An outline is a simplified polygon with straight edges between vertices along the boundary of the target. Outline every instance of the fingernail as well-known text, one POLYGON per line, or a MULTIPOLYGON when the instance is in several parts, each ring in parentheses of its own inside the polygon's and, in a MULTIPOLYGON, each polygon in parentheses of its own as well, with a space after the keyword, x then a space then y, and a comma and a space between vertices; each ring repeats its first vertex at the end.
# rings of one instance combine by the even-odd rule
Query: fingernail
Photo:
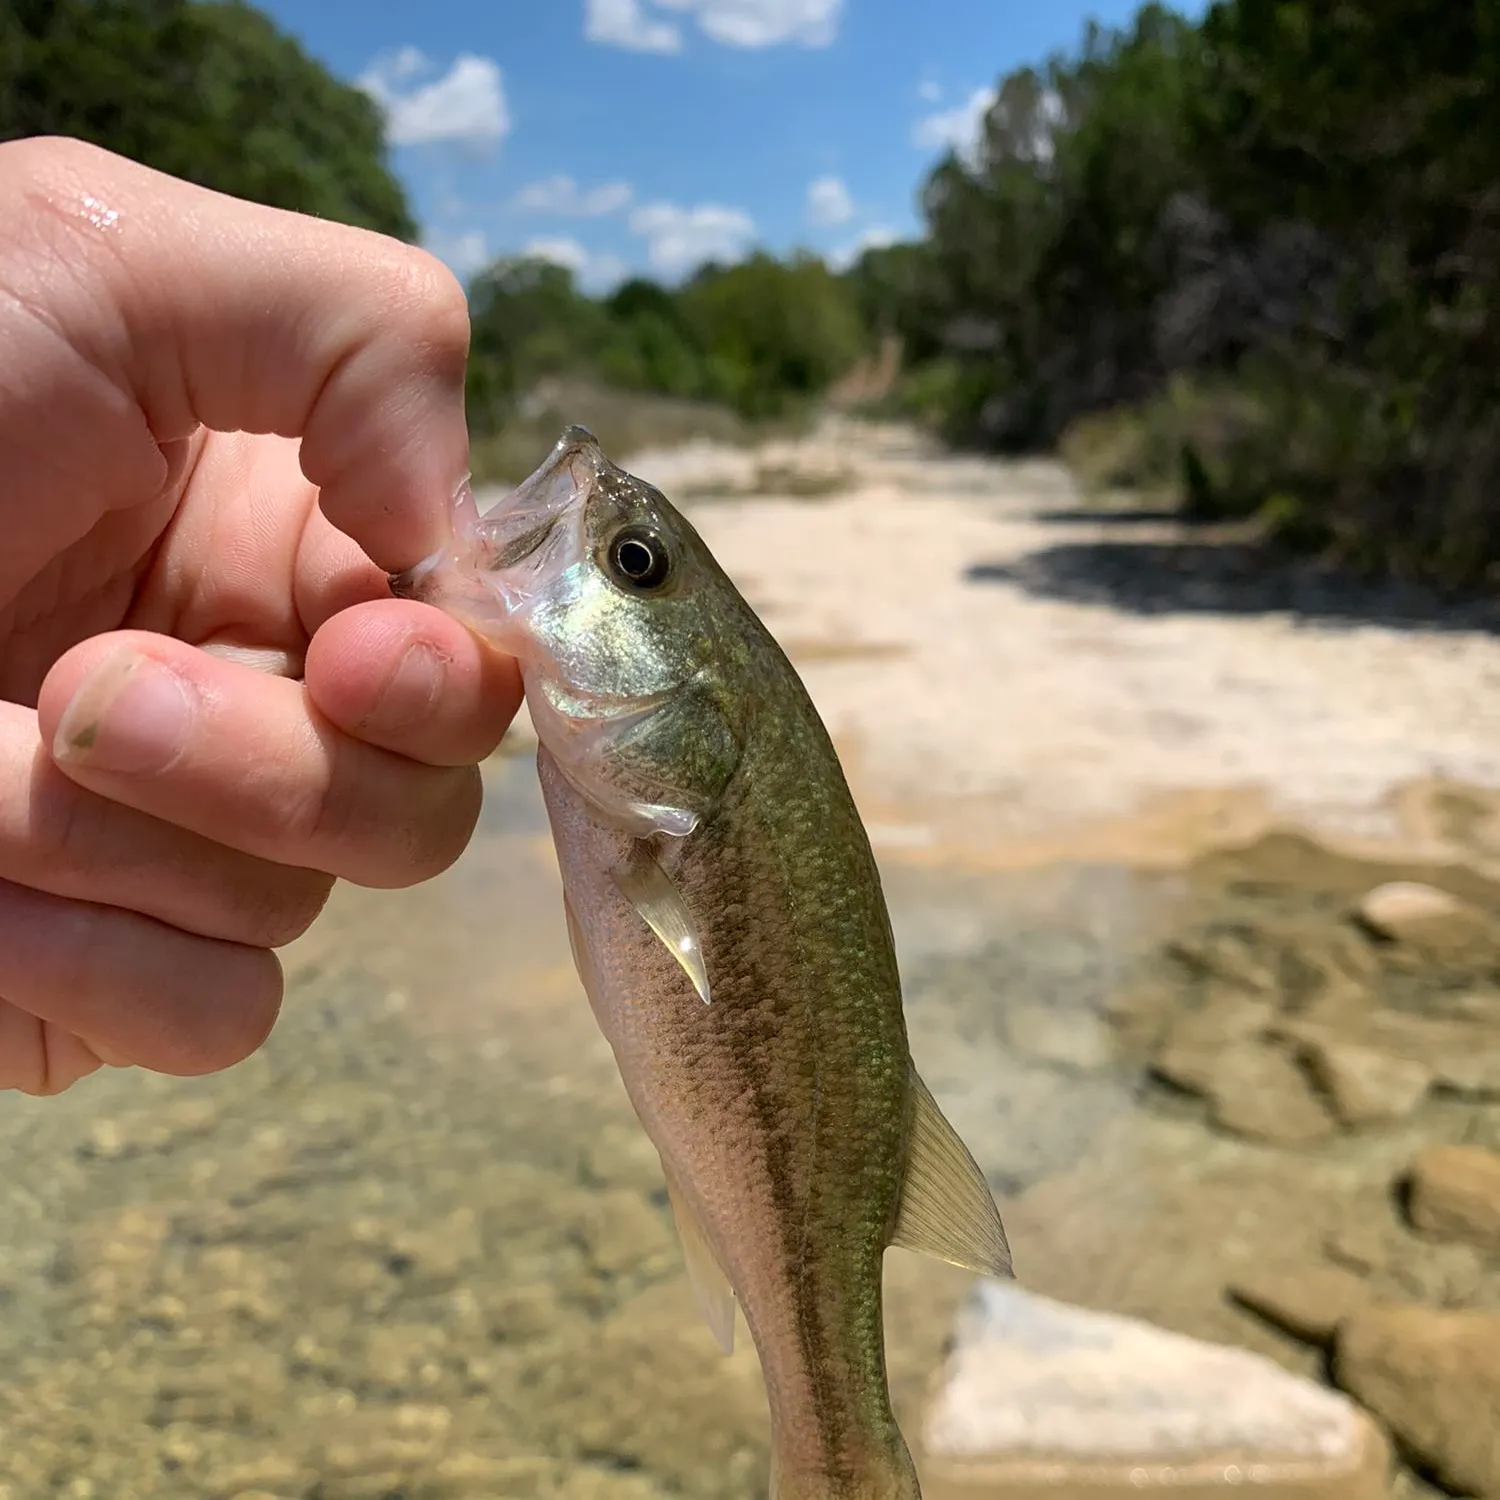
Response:
POLYGON ((419 722, 431 713, 441 692, 445 676, 446 664, 439 652, 426 642, 416 641, 408 647, 388 678, 366 722, 368 726, 385 731, 403 729, 419 722))
POLYGON ((177 674, 163 664, 125 647, 101 662, 84 680, 61 717, 52 747, 55 761, 123 774, 147 774, 162 771, 175 761, 186 743, 193 707, 188 687, 177 674))

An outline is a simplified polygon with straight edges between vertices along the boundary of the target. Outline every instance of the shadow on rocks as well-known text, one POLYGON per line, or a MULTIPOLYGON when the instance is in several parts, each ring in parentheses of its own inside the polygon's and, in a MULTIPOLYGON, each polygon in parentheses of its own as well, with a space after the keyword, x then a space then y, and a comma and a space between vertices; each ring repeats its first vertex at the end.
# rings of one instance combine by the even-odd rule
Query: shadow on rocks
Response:
MULTIPOLYGON (((1009 585, 1040 597, 1111 606, 1143 617, 1201 613, 1246 616, 1283 612, 1317 623, 1500 633, 1500 603, 1471 597, 1454 598, 1409 582, 1371 582, 1323 563, 1289 559, 1253 542, 1187 536, 1149 540, 1127 534, 1143 524, 1141 512, 1119 516, 1095 513, 1093 522, 1128 533, 1094 540, 1058 543, 1013 562, 981 561, 966 569, 967 582, 1009 585)), ((1042 517, 1049 523, 1083 524, 1083 512, 1042 517)))

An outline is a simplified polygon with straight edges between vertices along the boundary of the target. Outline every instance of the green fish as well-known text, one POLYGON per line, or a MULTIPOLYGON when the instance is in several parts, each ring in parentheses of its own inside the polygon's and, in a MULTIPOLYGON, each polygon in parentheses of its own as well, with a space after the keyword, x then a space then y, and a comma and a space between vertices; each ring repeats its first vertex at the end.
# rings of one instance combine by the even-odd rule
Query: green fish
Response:
POLYGON ((396 594, 436 604, 519 661, 539 742, 538 769, 560 865, 574 962, 638 1117, 659 1153, 695 1299, 726 1354, 742 1310, 760 1358, 772 1416, 772 1500, 916 1500, 921 1490, 890 1405, 885 1363, 881 1273, 884 1250, 895 1244, 995 1277, 1012 1274, 1005 1232, 984 1176, 917 1074, 909 1052, 893 938, 876 863, 831 741, 794 668, 689 523, 654 487, 612 465, 588 431, 572 426, 531 477, 481 520, 466 490, 456 506, 453 544, 391 582, 396 594))

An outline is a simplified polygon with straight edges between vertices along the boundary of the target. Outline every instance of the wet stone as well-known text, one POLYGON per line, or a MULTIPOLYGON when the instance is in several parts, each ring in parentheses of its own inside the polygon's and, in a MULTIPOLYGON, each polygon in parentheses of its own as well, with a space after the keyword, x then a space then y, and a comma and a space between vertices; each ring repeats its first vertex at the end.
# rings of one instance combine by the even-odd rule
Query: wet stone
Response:
POLYGON ((1402 881, 1386 883, 1366 893, 1357 906, 1358 917, 1365 926, 1390 942, 1409 944, 1432 951, 1445 952, 1487 942, 1491 926, 1485 914, 1449 893, 1419 882, 1402 881))
POLYGON ((959 1320, 954 1347, 923 1420, 921 1439, 924 1493, 945 1497, 1139 1488, 1133 1477, 1139 1470, 1171 1472, 1175 1484, 1224 1485, 1231 1466, 1241 1481, 1264 1471, 1301 1491, 1375 1499, 1384 1493, 1387 1450, 1378 1429, 1353 1403, 1256 1355, 1167 1332, 1142 1321, 1071 1307, 1006 1284, 984 1283, 975 1291, 959 1320))
POLYGON ((1473 1147, 1447 1146, 1427 1150, 1414 1161, 1409 1180, 1409 1213, 1415 1228, 1440 1239, 1466 1243, 1493 1253, 1500 1253, 1500 1154, 1473 1147))
POLYGON ((1229 1284, 1228 1295, 1275 1326, 1300 1339, 1322 1345, 1331 1339, 1346 1316, 1371 1301, 1370 1287, 1362 1277, 1336 1266, 1314 1265, 1293 1269, 1253 1271, 1229 1284))
POLYGON ((1333 1111, 1342 1124, 1351 1128, 1403 1118, 1415 1111, 1425 1098, 1435 1078, 1431 1070, 1424 1062, 1376 1048, 1322 1037, 1307 1046, 1303 1057, 1314 1079, 1332 1105, 1333 1111))
POLYGON ((1336 1125, 1312 1089, 1305 1071, 1280 1047, 1258 1043, 1244 1043, 1224 1049, 1213 1062, 1202 1091, 1210 1101, 1212 1122, 1226 1133, 1277 1146, 1296 1146, 1318 1141, 1334 1133, 1336 1125))
POLYGON ((1454 1493, 1483 1496, 1500 1494, 1500 1429, 1494 1418, 1500 1407, 1500 1312, 1446 1311, 1410 1306, 1371 1308, 1350 1318, 1340 1330, 1334 1364, 1336 1380, 1384 1422, 1407 1450, 1454 1493))
POLYGON ((1222 1055, 1228 1048, 1257 1040, 1275 1020, 1275 1007, 1268 1001, 1222 992, 1174 1018, 1166 1030, 1154 1058, 1155 1071, 1174 1085, 1194 1093, 1208 1093, 1217 1075, 1222 1055))

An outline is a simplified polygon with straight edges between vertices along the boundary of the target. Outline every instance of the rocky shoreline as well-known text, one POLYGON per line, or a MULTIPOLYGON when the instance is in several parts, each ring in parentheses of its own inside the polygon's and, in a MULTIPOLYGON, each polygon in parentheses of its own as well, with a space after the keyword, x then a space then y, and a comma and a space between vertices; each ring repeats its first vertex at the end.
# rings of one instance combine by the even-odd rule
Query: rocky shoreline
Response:
POLYGON ((1202 859, 1187 875, 1191 893, 1172 928, 1105 1006, 1123 1059, 1137 1068, 1137 1107, 1112 1123, 1074 1167, 1022 1192, 1007 1216, 1025 1284, 1069 1304, 1126 1313, 1154 1326, 1259 1351, 1305 1378, 1342 1389, 1382 1425, 1402 1461, 1397 1487, 1436 1485, 1456 1494, 1500 1494, 1500 988, 1500 904, 1490 883, 1461 868, 1381 866, 1340 858, 1299 837, 1280 836, 1202 859))

